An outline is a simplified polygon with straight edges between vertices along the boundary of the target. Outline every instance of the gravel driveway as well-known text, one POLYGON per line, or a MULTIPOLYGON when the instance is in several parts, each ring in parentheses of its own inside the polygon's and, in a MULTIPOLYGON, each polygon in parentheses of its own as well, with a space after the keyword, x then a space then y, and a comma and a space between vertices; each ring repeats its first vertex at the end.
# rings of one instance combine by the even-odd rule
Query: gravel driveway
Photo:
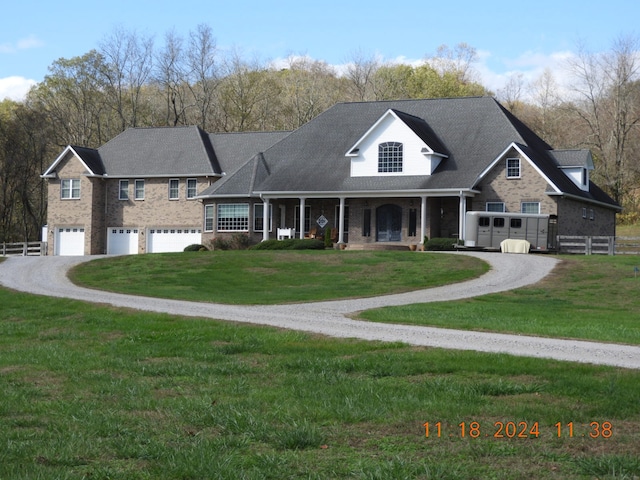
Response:
POLYGON ((40 295, 69 298, 141 310, 265 325, 316 333, 337 337, 387 341, 398 341, 414 345, 498 353, 616 366, 640 370, 640 347, 614 344, 513 335, 367 322, 350 319, 348 315, 358 311, 385 306, 460 299, 522 287, 539 281, 552 271, 558 260, 552 257, 535 255, 521 255, 473 252, 464 253, 487 261, 492 267, 488 273, 477 279, 452 285, 407 293, 360 299, 271 306, 240 306, 157 299, 98 291, 75 286, 67 279, 66 272, 75 265, 98 257, 12 257, 0 264, 0 284, 8 288, 40 295))

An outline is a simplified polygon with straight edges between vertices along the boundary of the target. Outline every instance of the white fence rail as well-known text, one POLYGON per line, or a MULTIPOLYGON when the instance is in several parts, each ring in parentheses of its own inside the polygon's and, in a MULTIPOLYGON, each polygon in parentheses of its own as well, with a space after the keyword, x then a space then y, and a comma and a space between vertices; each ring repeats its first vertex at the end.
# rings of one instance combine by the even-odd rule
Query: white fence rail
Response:
POLYGON ((597 254, 611 255, 640 254, 640 237, 624 237, 602 236, 557 236, 557 249, 559 253, 580 254, 588 255, 597 254))
POLYGON ((46 242, 22 242, 20 243, 0 243, 0 256, 40 256, 46 254, 46 242))

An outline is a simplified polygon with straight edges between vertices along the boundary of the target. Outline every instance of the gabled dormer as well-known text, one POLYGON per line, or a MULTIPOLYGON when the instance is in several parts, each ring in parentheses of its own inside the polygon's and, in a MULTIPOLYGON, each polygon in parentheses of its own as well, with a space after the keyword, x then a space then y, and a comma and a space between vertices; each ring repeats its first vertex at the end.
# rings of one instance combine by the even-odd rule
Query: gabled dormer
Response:
POLYGON ((351 177, 388 176, 420 176, 433 174, 442 160, 448 157, 444 147, 426 122, 422 119, 396 110, 391 109, 386 111, 346 154, 351 160, 351 177))
POLYGON ((589 172, 594 169, 594 165, 592 156, 590 150, 553 150, 551 153, 557 162, 560 169, 583 191, 589 191, 589 172))

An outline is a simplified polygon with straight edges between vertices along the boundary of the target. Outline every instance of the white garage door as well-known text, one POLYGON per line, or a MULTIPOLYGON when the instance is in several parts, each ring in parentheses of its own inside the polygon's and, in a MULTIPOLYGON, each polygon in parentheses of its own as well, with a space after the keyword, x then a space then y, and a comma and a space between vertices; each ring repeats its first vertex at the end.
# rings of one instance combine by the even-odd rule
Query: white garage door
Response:
POLYGON ((179 252, 184 250, 184 248, 192 244, 200 244, 202 240, 201 229, 196 228, 182 229, 172 229, 159 228, 155 229, 150 229, 147 237, 148 243, 147 248, 147 252, 151 253, 174 252, 179 252))
POLYGON ((107 244, 107 253, 115 255, 138 254, 138 235, 139 229, 134 228, 108 227, 107 244))
POLYGON ((83 227, 60 227, 56 229, 55 242, 55 255, 66 256, 79 256, 84 255, 84 243, 85 233, 83 227))

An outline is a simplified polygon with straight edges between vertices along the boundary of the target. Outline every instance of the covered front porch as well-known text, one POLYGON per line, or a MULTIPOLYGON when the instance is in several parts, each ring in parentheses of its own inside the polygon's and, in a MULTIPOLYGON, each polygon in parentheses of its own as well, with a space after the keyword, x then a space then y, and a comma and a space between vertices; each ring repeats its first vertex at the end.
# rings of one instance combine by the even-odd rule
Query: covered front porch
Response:
POLYGON ((339 245, 346 244, 355 249, 358 245, 371 247, 375 245, 406 247, 413 244, 422 245, 426 238, 445 237, 455 239, 463 239, 465 228, 465 213, 468 209, 468 198, 473 196, 473 192, 458 191, 436 196, 425 195, 413 196, 370 196, 366 197, 344 196, 335 198, 305 197, 286 198, 262 196, 262 211, 271 211, 271 218, 262 217, 261 240, 277 238, 278 229, 285 229, 296 238, 323 238, 328 228, 333 242, 339 245))

